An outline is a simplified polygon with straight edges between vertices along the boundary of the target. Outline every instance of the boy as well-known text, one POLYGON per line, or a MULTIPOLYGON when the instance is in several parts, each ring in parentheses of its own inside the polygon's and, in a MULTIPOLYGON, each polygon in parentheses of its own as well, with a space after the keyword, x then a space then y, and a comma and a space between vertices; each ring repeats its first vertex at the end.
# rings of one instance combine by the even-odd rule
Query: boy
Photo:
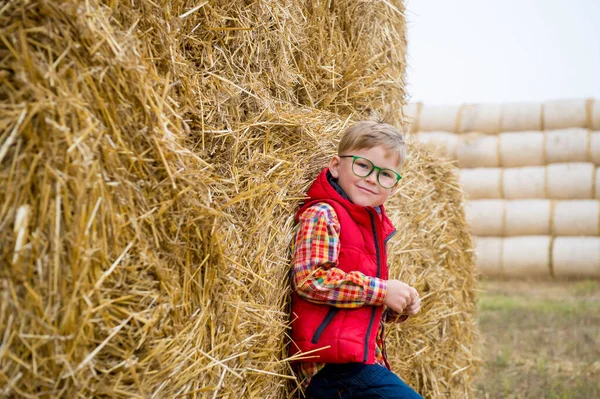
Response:
POLYGON ((293 246, 292 342, 290 348, 291 355, 305 354, 296 366, 299 379, 303 380, 306 396, 310 398, 422 398, 391 371, 385 353, 383 320, 403 320, 420 312, 420 300, 416 290, 401 281, 388 279, 387 255, 385 247, 395 230, 385 213, 383 203, 398 190, 401 168, 405 159, 405 144, 402 134, 389 124, 371 121, 361 121, 344 131, 337 153, 313 183, 308 192, 308 198, 296 214, 297 230, 293 246))

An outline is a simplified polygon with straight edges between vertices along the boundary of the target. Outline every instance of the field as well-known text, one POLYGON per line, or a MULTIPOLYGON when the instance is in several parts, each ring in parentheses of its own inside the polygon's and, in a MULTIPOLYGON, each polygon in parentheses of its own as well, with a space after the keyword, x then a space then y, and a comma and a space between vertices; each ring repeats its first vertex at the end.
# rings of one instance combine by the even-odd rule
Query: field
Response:
POLYGON ((475 382, 475 398, 600 398, 600 283, 596 281, 541 282, 485 281, 480 284, 478 308, 478 321, 484 341, 481 372, 475 382))

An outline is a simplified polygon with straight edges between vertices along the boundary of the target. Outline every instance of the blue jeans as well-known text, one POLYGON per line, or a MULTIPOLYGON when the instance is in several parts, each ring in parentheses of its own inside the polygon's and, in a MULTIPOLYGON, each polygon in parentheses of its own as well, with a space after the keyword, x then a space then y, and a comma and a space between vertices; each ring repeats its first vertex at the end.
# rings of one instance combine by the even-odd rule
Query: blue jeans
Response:
POLYGON ((387 398, 410 399, 423 399, 420 395, 403 382, 399 377, 386 368, 376 364, 372 365, 361 363, 348 363, 346 364, 328 364, 313 377, 306 391, 307 398, 318 399, 347 398, 387 398))

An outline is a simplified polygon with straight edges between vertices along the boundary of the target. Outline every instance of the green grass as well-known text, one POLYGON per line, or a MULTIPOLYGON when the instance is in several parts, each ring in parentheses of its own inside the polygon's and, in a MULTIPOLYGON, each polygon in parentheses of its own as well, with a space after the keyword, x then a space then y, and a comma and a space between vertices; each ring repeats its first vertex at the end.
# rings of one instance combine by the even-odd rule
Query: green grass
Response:
POLYGON ((567 282, 554 283, 548 282, 535 283, 501 282, 483 282, 478 304, 478 323, 484 339, 483 367, 475 383, 475 394, 477 398, 600 398, 600 284, 595 281, 567 282))
POLYGON ((579 296, 583 296, 592 295, 596 292, 600 291, 600 282, 593 280, 588 280, 584 281, 573 283, 572 291, 574 295, 579 296))
POLYGON ((568 299, 570 300, 534 299, 520 298, 494 294, 486 294, 479 299, 478 308, 479 312, 495 311, 504 312, 521 311, 525 311, 547 313, 554 313, 570 315, 579 315, 591 312, 600 312, 600 302, 584 302, 568 299))

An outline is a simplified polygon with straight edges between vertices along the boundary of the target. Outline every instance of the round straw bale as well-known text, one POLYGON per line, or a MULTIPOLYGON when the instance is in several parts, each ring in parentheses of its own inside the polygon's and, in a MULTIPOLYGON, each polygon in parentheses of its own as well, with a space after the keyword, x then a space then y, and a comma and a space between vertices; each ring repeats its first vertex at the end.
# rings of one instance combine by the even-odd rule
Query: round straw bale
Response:
POLYGON ((502 258, 503 262, 502 268, 504 276, 521 278, 530 277, 542 276, 546 277, 550 275, 550 254, 552 237, 548 236, 522 236, 520 237, 508 237, 504 238, 502 258))
POLYGON ((3 56, 3 71, 9 71, 8 84, 0 84, 0 118, 8 129, 10 139, 0 144, 0 224, 3 235, 0 256, 10 264, 0 272, 0 328, 5 338, 1 358, 3 370, 2 397, 144 397, 151 394, 168 397, 183 391, 179 381, 193 382, 187 390, 196 391, 209 381, 218 382, 222 372, 211 359, 221 355, 208 349, 215 331, 226 331, 218 320, 227 305, 212 309, 204 304, 226 282, 214 274, 224 266, 215 229, 221 211, 209 193, 222 187, 208 162, 188 148, 189 138, 182 116, 174 110, 175 85, 152 61, 152 46, 140 45, 136 31, 122 30, 105 7, 93 1, 87 2, 51 2, 6 3, 0 18, 4 36, 18 47, 3 56))
POLYGON ((392 361, 392 370, 414 382, 418 392, 431 392, 427 397, 443 397, 450 389, 452 397, 469 397, 471 375, 477 368, 476 358, 478 335, 474 325, 475 302, 473 297, 476 271, 473 256, 473 248, 462 206, 464 201, 452 165, 433 156, 418 143, 409 143, 406 176, 406 181, 399 190, 402 194, 391 198, 386 208, 399 231, 390 242, 389 255, 390 275, 416 287, 423 299, 421 313, 405 322, 401 328, 389 328, 387 349, 392 361))
POLYGON ((592 199, 594 194, 595 166, 590 163, 564 163, 562 164, 552 164, 547 166, 548 180, 547 194, 549 198, 558 199, 592 199))
POLYGON ((594 163, 596 165, 600 165, 600 131, 592 131, 594 132, 590 132, 590 161, 594 163))
POLYGON ((499 148, 500 164, 504 167, 537 166, 546 165, 544 149, 544 132, 534 131, 527 131, 525 132, 517 132, 501 133, 499 136, 499 148))
POLYGON ((569 200, 565 201, 555 201, 554 206, 554 211, 552 219, 553 223, 552 230, 553 235, 560 236, 585 235, 590 236, 600 235, 600 201, 596 200, 569 200))
POLYGON ((467 202, 465 206, 465 210, 468 224, 473 234, 479 236, 503 236, 505 228, 505 200, 472 200, 467 202))
POLYGON ((547 163, 576 162, 583 162, 588 161, 590 144, 588 130, 581 128, 571 128, 567 129, 546 131, 546 145, 545 147, 547 163))
POLYGON ((552 254, 554 275, 558 277, 589 277, 596 278, 600 277, 600 237, 556 237, 554 241, 552 254))
POLYGON ((595 193, 594 198, 599 199, 600 199, 600 167, 599 167, 595 169, 594 186, 595 193))
POLYGON ((591 111, 592 126, 590 126, 590 128, 596 130, 600 130, 600 102, 598 99, 594 99, 592 104, 591 111))
POLYGON ((508 132, 536 130, 542 130, 542 105, 539 103, 505 103, 501 105, 501 114, 500 131, 504 132, 508 132))
POLYGON ((472 169, 460 169, 460 184, 464 191, 468 199, 487 199, 502 198, 502 169, 498 168, 476 168, 472 169))
POLYGON ((408 131, 413 132, 419 132, 419 121, 420 111, 423 103, 417 102, 407 103, 403 108, 403 112, 405 117, 405 123, 408 127, 408 131))
POLYGON ((502 256, 503 238, 499 237, 475 237, 474 240, 476 246, 475 251, 476 263, 478 271, 484 275, 493 277, 502 275, 502 256))
POLYGON ((498 135, 489 135, 477 133, 469 133, 460 136, 457 146, 457 150, 458 166, 462 168, 493 167, 499 166, 498 135))
POLYGON ((550 227, 551 219, 551 200, 527 199, 524 200, 510 200, 506 202, 505 236, 548 235, 551 233, 550 227))
POLYGON ((461 111, 459 131, 462 132, 477 132, 494 134, 499 132, 500 124, 500 111, 501 109, 499 104, 465 104, 461 111))
POLYGON ((457 149, 458 137, 456 134, 447 132, 421 132, 416 135, 417 140, 427 148, 440 155, 453 160, 457 159, 457 149))
POLYGON ((538 167, 504 168, 503 183, 503 189, 504 197, 510 199, 523 199, 546 198, 546 167, 538 166, 538 167))
MULTIPOLYGON (((346 115, 371 109, 385 115, 392 122, 399 123, 403 104, 406 44, 406 26, 404 18, 404 3, 400 0, 380 2, 360 2, 348 0, 334 2, 257 2, 255 7, 267 12, 275 3, 280 13, 277 18, 259 15, 243 19, 250 32, 260 27, 266 32, 270 31, 269 40, 262 43, 252 54, 262 66, 259 74, 269 74, 274 58, 267 57, 259 50, 275 45, 278 50, 275 59, 286 56, 285 69, 295 71, 297 80, 289 86, 296 96, 295 100, 305 106, 328 110, 341 115, 346 115), (280 31, 288 29, 290 25, 297 31, 291 36, 279 36, 280 31)), ((244 61, 240 66, 240 73, 244 70, 244 61)), ((221 2, 225 8, 229 2, 221 2)))
POLYGON ((424 132, 437 131, 456 132, 457 128, 457 120, 460 106, 454 105, 433 105, 423 104, 421 109, 419 121, 419 130, 424 132))
POLYGON ((587 100, 583 99, 569 99, 567 100, 557 100, 544 103, 543 111, 544 127, 545 130, 563 129, 572 127, 587 128, 587 100))

